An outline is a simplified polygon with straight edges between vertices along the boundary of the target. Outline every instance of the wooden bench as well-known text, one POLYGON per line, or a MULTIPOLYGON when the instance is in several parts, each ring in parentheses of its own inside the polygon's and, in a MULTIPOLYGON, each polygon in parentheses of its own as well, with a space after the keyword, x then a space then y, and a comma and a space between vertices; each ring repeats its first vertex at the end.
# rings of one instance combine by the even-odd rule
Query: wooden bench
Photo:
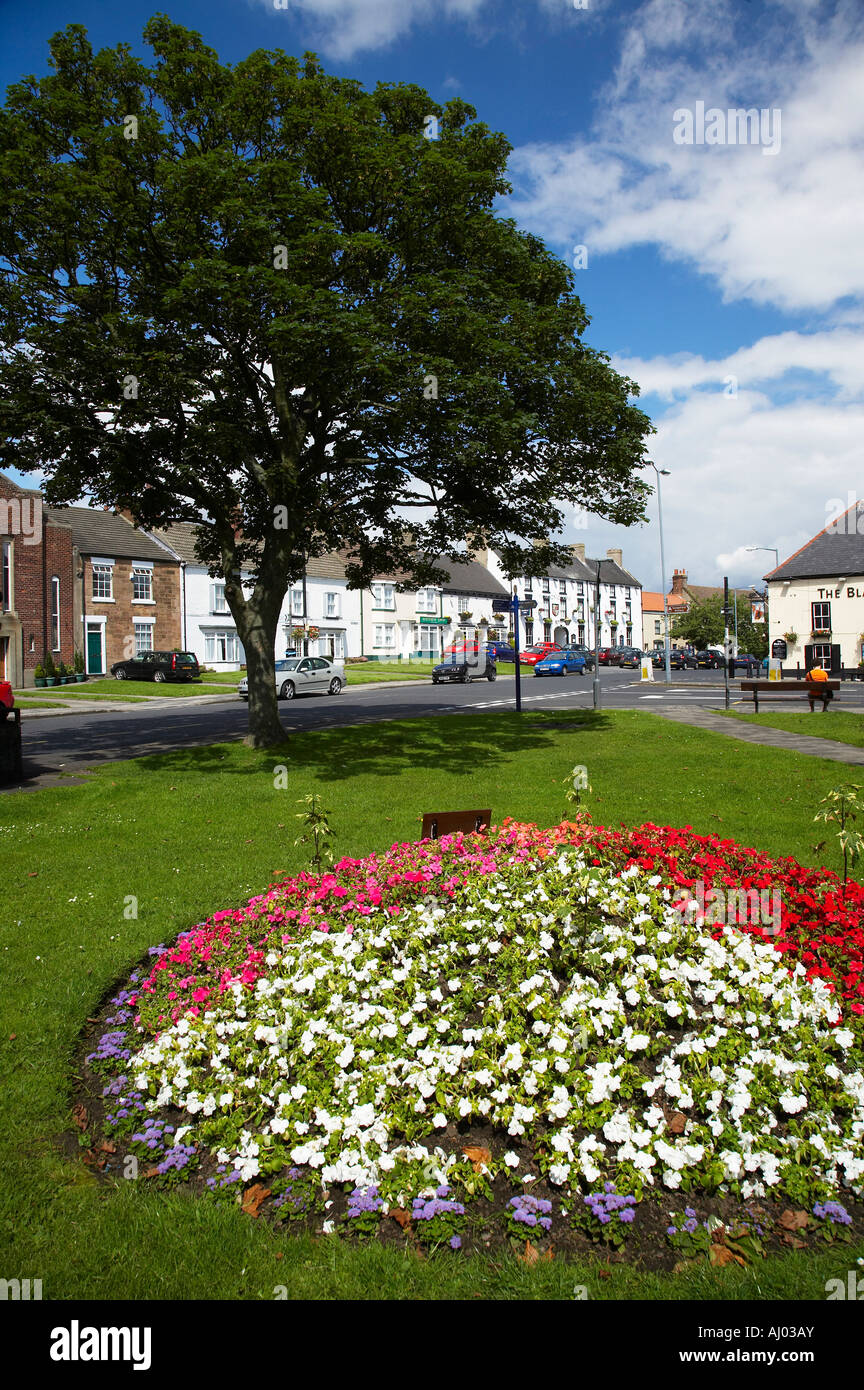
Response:
POLYGON ((491 822, 491 809, 475 810, 424 814, 422 824, 421 838, 434 840, 443 835, 461 831, 465 833, 475 833, 488 828, 491 822))
POLYGON ((752 695, 756 714, 759 710, 759 694, 778 697, 808 698, 812 710, 815 699, 822 699, 823 713, 827 708, 829 698, 827 692, 837 692, 840 687, 840 680, 830 680, 823 682, 808 682, 802 679, 773 681, 767 680, 741 680, 741 691, 752 695))

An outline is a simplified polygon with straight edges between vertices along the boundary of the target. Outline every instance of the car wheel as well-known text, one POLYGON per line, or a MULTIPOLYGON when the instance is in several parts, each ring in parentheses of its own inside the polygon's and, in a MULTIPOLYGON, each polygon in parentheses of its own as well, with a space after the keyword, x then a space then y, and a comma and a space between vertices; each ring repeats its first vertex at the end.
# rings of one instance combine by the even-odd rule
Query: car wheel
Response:
POLYGON ((115 679, 119 680, 123 680, 127 679, 127 674, 124 668, 118 668, 114 673, 115 679))
POLYGON ((433 675, 432 680, 433 685, 436 685, 440 683, 440 681, 439 677, 433 675))
POLYGON ((161 683, 164 683, 166 680, 166 673, 158 669, 154 674, 154 681, 161 683))
POLYGON ((332 697, 337 695, 341 692, 342 686, 342 681, 338 678, 334 678, 330 683, 328 692, 332 697))
POLYGON ((496 680, 497 674, 496 672, 491 672, 487 674, 487 679, 489 682, 493 682, 496 680))
POLYGON ((459 675, 459 683, 469 683, 469 675, 467 671, 464 672, 459 675))
POLYGON ((295 695, 295 685, 290 681, 285 681, 282 685, 279 692, 279 697, 283 699, 292 699, 295 695))

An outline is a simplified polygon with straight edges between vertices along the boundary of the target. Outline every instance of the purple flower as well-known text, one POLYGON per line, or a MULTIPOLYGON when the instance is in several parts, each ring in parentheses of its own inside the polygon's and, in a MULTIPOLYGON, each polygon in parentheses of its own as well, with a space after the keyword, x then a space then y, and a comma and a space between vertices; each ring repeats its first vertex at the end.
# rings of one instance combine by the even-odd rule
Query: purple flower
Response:
POLYGON ((449 1242, 451 1249, 456 1250, 460 1249, 462 1244, 461 1237, 457 1235, 453 1235, 449 1242))

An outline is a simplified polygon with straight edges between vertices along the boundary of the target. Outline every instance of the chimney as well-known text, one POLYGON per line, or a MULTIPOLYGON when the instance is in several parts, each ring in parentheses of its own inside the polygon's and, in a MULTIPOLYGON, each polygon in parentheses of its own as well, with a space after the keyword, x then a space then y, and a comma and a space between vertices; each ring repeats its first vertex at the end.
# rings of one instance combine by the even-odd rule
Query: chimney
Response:
POLYGON ((683 596, 684 588, 687 582, 687 576, 686 571, 676 569, 673 575, 671 591, 673 595, 683 596))
POLYGON ((614 562, 621 568, 623 568, 623 553, 622 548, 607 548, 607 558, 614 562))
POLYGON ((486 547, 484 538, 479 535, 468 534, 466 537, 466 544, 470 552, 473 551, 475 562, 489 569, 489 555, 486 547))
POLYGON ((571 552, 575 560, 584 562, 586 548, 585 543, 577 543, 570 546, 571 552))

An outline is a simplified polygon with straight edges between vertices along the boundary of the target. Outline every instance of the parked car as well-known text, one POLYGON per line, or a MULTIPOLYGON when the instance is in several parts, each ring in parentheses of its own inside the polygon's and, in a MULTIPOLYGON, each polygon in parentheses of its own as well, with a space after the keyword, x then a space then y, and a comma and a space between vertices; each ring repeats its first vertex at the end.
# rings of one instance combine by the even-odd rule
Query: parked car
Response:
MULTIPOLYGON (((697 660, 695 655, 680 649, 670 650, 670 669, 678 670, 697 669, 697 660)), ((665 666, 665 657, 661 663, 665 666)))
POLYGON ((486 679, 491 682, 495 680, 497 674, 495 664, 487 649, 486 663, 483 669, 466 659, 460 659, 458 654, 436 665, 432 672, 432 683, 437 684, 443 681, 464 683, 468 683, 474 679, 486 679))
POLYGON ((585 657, 574 649, 569 648, 551 652, 534 666, 535 677, 553 675, 564 676, 571 673, 585 674, 586 666, 585 657))
POLYGON ((722 669, 724 662, 724 658, 722 654, 714 651, 706 650, 696 652, 696 660, 698 668, 713 669, 722 669))
POLYGON ((160 683, 173 680, 180 681, 198 680, 200 674, 199 663, 194 653, 177 651, 149 651, 141 653, 130 659, 112 664, 110 674, 117 680, 152 680, 160 683))
POLYGON ((598 653, 598 661, 601 666, 606 666, 614 664, 613 658, 616 649, 608 647, 600 647, 598 653))
POLYGON ((560 651, 561 649, 558 644, 549 642, 536 643, 520 652, 520 664, 535 666, 541 660, 551 651, 560 651))
POLYGON ((585 661, 585 669, 589 672, 593 672, 595 668, 595 656, 593 651, 583 644, 574 643, 568 650, 574 651, 584 657, 585 661))
MULTIPOLYGON (((310 693, 326 693, 337 696, 345 685, 344 663, 320 657, 296 657, 275 661, 275 680, 278 698, 291 699, 298 695, 310 693)), ((238 697, 243 700, 248 700, 248 677, 244 676, 238 687, 238 697)))
POLYGON ((625 646, 617 649, 615 664, 620 667, 637 668, 641 667, 642 653, 640 649, 625 646))
POLYGON ((516 657, 516 653, 513 646, 503 641, 491 641, 487 643, 487 651, 495 662, 508 662, 515 663, 516 657))
POLYGON ((758 676, 761 668, 761 659, 752 654, 744 653, 740 653, 733 658, 730 670, 730 673, 733 677, 739 669, 748 676, 758 676))

